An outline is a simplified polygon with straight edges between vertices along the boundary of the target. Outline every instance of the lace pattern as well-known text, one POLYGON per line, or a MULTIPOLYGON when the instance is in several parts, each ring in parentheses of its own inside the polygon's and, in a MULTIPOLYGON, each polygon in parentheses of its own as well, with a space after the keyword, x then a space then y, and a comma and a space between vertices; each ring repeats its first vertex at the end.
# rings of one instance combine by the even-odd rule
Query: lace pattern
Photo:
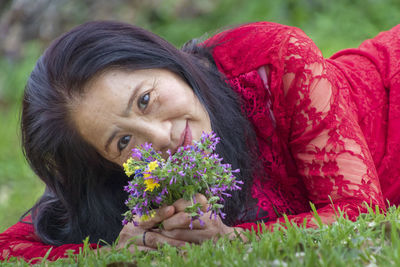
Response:
MULTIPOLYGON (((325 60, 317 47, 300 29, 289 29, 281 36, 282 44, 279 50, 282 56, 279 61, 268 61, 267 55, 263 67, 270 74, 263 76, 259 66, 258 71, 251 70, 234 77, 229 72, 227 75, 231 84, 244 100, 244 110, 255 127, 264 164, 270 178, 256 183, 252 196, 259 199, 258 205, 264 209, 269 209, 259 203, 268 203, 274 207, 274 202, 282 202, 288 205, 287 211, 293 211, 294 215, 288 216, 292 222, 303 224, 304 220, 308 226, 314 226, 313 217, 304 204, 309 201, 314 203, 322 220, 328 223, 334 221, 338 209, 343 210, 350 219, 355 219, 359 213, 365 211, 364 202, 385 207, 375 164, 360 124, 358 102, 353 101, 354 95, 350 84, 339 68, 329 60, 325 60), (279 191, 272 201, 263 201, 270 192, 279 191), (255 76, 264 81, 262 86, 255 76), (276 85, 268 88, 268 84, 276 85), (301 200, 303 195, 307 198, 301 200)), ((271 225, 283 219, 271 220, 266 225, 271 225)), ((240 224, 244 228, 255 227, 251 224, 240 224)), ((252 33, 254 37, 258 35, 257 28, 252 33)))

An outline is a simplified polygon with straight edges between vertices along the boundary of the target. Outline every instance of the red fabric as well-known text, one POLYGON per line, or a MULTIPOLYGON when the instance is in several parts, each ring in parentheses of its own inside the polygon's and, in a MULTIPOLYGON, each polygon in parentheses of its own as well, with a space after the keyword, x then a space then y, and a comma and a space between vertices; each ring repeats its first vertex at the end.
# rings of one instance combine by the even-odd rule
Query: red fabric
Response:
MULTIPOLYGON (((256 177, 252 191, 255 203, 244 210, 237 226, 247 229, 257 229, 255 221, 264 221, 268 229, 283 219, 284 212, 293 223, 315 226, 308 202, 314 203, 323 222, 328 223, 334 221, 338 210, 344 211, 350 219, 354 220, 360 212, 366 212, 363 201, 384 208, 386 199, 393 204, 400 204, 400 178, 400 165, 396 164, 400 155, 400 59, 400 26, 366 41, 357 49, 344 50, 325 60, 316 45, 299 29, 272 23, 263 22, 250 24, 219 34, 207 41, 206 45, 214 46, 213 55, 218 67, 226 76, 228 81, 243 99, 243 108, 255 129, 261 153, 261 160, 268 177, 256 177)), ((18 223, 0 235, 0 260, 13 256, 20 256, 27 260, 37 257, 43 257, 51 246, 41 243, 35 235, 31 224, 18 223)), ((65 256, 65 251, 71 249, 78 253, 81 244, 71 244, 52 248, 49 259, 53 260, 65 256)))
MULTIPOLYGON (((72 250, 75 255, 83 248, 83 244, 69 244, 58 246, 47 245, 40 241, 38 237, 34 233, 34 228, 31 222, 31 216, 29 215, 24 218, 23 222, 20 222, 9 228, 4 232, 0 234, 0 260, 6 260, 11 257, 21 257, 26 261, 34 264, 38 262, 45 256, 49 249, 51 249, 47 259, 50 260, 55 260, 59 258, 66 257, 66 251, 72 250)), ((91 244, 91 248, 97 248, 97 244, 91 244)))
MULTIPOLYGON (((341 209, 352 221, 362 212, 366 211, 364 202, 384 208, 387 200, 392 204, 400 204, 400 165, 396 164, 400 156, 400 61, 400 25, 363 43, 358 49, 348 49, 339 52, 329 59, 324 59, 320 51, 311 40, 300 29, 267 22, 246 25, 222 33, 209 39, 205 44, 214 47, 213 54, 218 67, 226 76, 228 81, 244 100, 244 109, 255 128, 267 177, 258 178, 253 189, 253 196, 257 201, 258 208, 263 211, 267 229, 284 218, 275 216, 271 210, 287 210, 289 220, 294 223, 315 226, 308 202, 314 203, 323 222, 331 223, 341 209), (282 198, 270 198, 271 193, 282 198)), ((258 229, 254 223, 243 221, 236 226, 248 229, 258 229)))

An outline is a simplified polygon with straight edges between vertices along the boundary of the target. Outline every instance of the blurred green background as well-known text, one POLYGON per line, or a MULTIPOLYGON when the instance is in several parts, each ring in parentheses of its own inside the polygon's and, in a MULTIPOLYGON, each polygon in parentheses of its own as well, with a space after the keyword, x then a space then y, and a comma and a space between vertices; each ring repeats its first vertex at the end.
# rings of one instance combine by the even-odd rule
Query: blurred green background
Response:
POLYGON ((372 37, 381 31, 389 29, 400 22, 400 0, 337 0, 333 1, 303 0, 126 0, 87 0, 83 1, 73 0, 1 0, 0 5, 0 174, 0 232, 15 223, 24 211, 30 208, 43 191, 43 184, 30 170, 23 157, 20 146, 19 122, 20 104, 25 82, 37 59, 51 40, 72 27, 89 20, 105 19, 120 20, 141 26, 160 35, 177 46, 181 46, 187 40, 198 37, 211 35, 215 32, 226 27, 248 22, 267 20, 298 27, 304 30, 315 42, 326 57, 343 48, 358 46, 362 40, 372 37))

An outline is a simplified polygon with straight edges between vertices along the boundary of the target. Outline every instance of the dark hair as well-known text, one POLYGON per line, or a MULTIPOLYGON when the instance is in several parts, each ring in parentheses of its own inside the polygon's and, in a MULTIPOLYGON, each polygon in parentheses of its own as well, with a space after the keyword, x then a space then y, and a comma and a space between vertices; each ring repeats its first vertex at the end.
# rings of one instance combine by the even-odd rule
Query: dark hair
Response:
POLYGON ((226 223, 232 225, 245 201, 252 178, 253 167, 249 161, 254 134, 249 122, 242 113, 239 99, 218 71, 212 58, 210 49, 192 42, 180 50, 156 35, 135 26, 117 22, 91 22, 78 26, 54 41, 39 59, 27 83, 24 94, 21 126, 23 147, 26 158, 34 171, 46 184, 46 191, 31 210, 33 222, 36 232, 43 242, 55 245, 70 243, 80 243, 88 235, 91 243, 103 240, 109 243, 114 241, 122 228, 122 213, 127 209, 123 203, 127 196, 123 189, 128 179, 120 167, 106 160, 90 145, 81 138, 70 117, 69 104, 73 98, 83 93, 84 85, 99 72, 111 68, 118 68, 131 70, 157 68, 167 69, 179 75, 192 87, 194 92, 208 111, 213 129, 221 139, 216 151, 235 168, 241 168, 240 178, 245 182, 244 190, 237 192, 225 203, 226 223))

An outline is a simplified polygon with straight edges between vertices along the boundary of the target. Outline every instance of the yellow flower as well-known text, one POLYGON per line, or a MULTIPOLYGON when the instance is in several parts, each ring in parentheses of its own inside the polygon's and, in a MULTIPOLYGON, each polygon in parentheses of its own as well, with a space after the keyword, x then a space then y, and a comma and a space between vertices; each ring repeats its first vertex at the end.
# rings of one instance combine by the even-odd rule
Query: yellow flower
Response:
POLYGON ((134 175, 135 170, 131 167, 132 162, 133 164, 133 160, 134 159, 130 158, 124 163, 123 162, 123 167, 125 172, 128 177, 130 177, 133 173, 134 175))
POLYGON ((158 167, 158 165, 157 161, 153 161, 149 163, 147 167, 148 167, 148 173, 146 173, 143 175, 145 179, 144 182, 144 183, 146 186, 145 192, 146 191, 153 191, 154 189, 155 188, 161 186, 153 179, 148 177, 152 176, 151 175, 150 173, 158 167), (147 178, 149 179, 146 179, 147 178))
POLYGON ((158 165, 157 161, 152 161, 154 162, 150 162, 148 165, 148 171, 151 172, 157 168, 158 166, 158 165))
POLYGON ((157 183, 154 179, 150 178, 149 178, 144 180, 144 185, 145 183, 146 187, 145 191, 153 191, 154 189, 155 188, 160 186, 158 182, 157 183))
POLYGON ((151 210, 149 215, 145 214, 140 217, 141 222, 142 221, 146 221, 153 217, 154 217, 156 212, 153 210, 151 210))

